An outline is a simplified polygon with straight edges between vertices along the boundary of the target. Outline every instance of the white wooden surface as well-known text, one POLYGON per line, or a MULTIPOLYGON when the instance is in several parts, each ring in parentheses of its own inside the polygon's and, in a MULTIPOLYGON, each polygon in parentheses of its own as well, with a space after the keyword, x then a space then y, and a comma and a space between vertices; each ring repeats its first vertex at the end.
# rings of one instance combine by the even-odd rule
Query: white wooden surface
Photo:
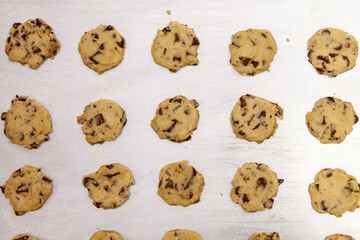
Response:
POLYGON ((15 216, 7 200, 0 193, 0 239, 8 240, 18 233, 29 232, 40 240, 87 239, 99 229, 113 229, 119 231, 127 240, 160 239, 167 230, 181 228, 197 231, 204 239, 245 240, 255 231, 278 231, 283 239, 297 240, 322 239, 326 236, 338 232, 351 235, 359 240, 360 210, 345 214, 341 219, 328 214, 319 214, 312 209, 307 189, 317 172, 324 167, 341 168, 360 179, 360 130, 358 125, 342 144, 335 145, 323 145, 310 135, 305 125, 305 115, 319 98, 332 95, 351 102, 360 115, 360 66, 335 78, 318 75, 307 61, 307 40, 320 28, 329 26, 345 30, 360 40, 360 3, 355 0, 257 0, 252 1, 240 0, 216 1, 212 0, 182 1, 158 0, 146 1, 130 0, 114 1, 106 0, 90 1, 80 0, 36 1, 0 0, 0 112, 7 111, 15 94, 30 96, 46 106, 52 116, 53 128, 49 142, 43 143, 39 149, 31 151, 10 143, 4 135, 0 133, 0 185, 4 183, 13 171, 26 164, 40 167, 53 181, 53 193, 41 209, 21 216, 15 216), (7 35, 12 23, 40 17, 52 26, 63 48, 53 61, 48 60, 36 71, 15 62, 9 62, 4 51, 7 35), (279 103, 285 109, 285 118, 280 122, 276 135, 260 145, 235 138, 229 122, 230 111, 240 96, 247 92, 279 103), (280 187, 273 209, 255 213, 247 213, 230 200, 231 181, 238 167, 248 161, 262 162, 269 165, 285 181, 280 187), (193 27, 200 41, 199 54, 200 64, 195 67, 186 67, 174 74, 154 63, 150 53, 150 48, 157 29, 165 27, 171 19, 193 27), (272 64, 270 73, 265 72, 252 77, 242 76, 230 66, 228 46, 232 33, 249 28, 263 28, 271 31, 278 44, 278 52, 272 64), (81 183, 82 176, 95 171, 102 165, 117 161, 131 169, 136 181, 128 201, 117 210, 95 209, 81 183), (180 94, 200 102, 200 121, 191 141, 179 144, 159 139, 149 126, 157 106, 164 99, 180 94), (98 24, 111 24, 126 38, 127 46, 123 62, 117 67, 99 76, 83 64, 77 50, 78 41, 85 31, 95 28, 98 24), (184 159, 188 160, 204 175, 206 184, 199 203, 186 208, 167 205, 157 194, 158 172, 166 164, 184 159), (129 121, 117 141, 94 146, 87 144, 76 120, 87 104, 101 98, 113 99, 125 109, 129 121), (165 13, 168 9, 172 11, 170 16, 165 13))

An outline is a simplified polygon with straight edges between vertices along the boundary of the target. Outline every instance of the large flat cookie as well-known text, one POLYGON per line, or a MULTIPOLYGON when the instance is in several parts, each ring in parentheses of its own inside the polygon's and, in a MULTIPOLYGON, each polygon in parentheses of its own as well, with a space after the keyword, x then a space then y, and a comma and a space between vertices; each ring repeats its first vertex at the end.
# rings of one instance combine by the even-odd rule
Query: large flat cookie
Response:
POLYGON ((171 163, 162 168, 159 175, 159 180, 158 195, 166 202, 170 205, 181 205, 185 207, 191 204, 196 203, 200 201, 200 197, 203 189, 204 184, 204 178, 195 168, 188 164, 188 161, 181 161, 179 162, 171 163))
POLYGON ((350 236, 341 234, 333 234, 335 235, 328 236, 324 239, 327 240, 353 240, 355 239, 350 236))
POLYGON ((231 114, 231 124, 234 132, 237 137, 251 141, 255 141, 258 143, 262 143, 264 140, 273 136, 278 126, 277 122, 276 117, 283 119, 283 109, 276 103, 271 102, 265 99, 257 97, 252 95, 246 94, 241 97, 234 107, 231 114))
POLYGON ((252 76, 259 73, 269 70, 271 63, 277 51, 277 46, 275 41, 271 33, 267 30, 249 29, 245 31, 240 31, 233 35, 232 36, 232 42, 229 46, 231 57, 230 62, 236 70, 240 73, 244 75, 252 76))
POLYGON ((113 230, 111 231, 102 230, 93 234, 90 240, 124 240, 122 236, 117 232, 113 230))
POLYGON ((6 112, 2 113, 1 118, 5 123, 4 132, 6 136, 12 143, 20 145, 24 145, 25 148, 30 149, 37 148, 43 142, 49 140, 48 134, 52 133, 52 122, 49 113, 45 107, 38 103, 36 101, 25 96, 16 96, 12 101, 11 109, 6 112))
POLYGON ((86 135, 86 139, 89 144, 93 145, 99 143, 101 144, 105 141, 111 141, 115 140, 122 130, 127 121, 125 112, 118 104, 111 100, 107 100, 101 99, 86 106, 82 115, 77 117, 78 123, 83 125, 82 128, 83 133, 86 135))
POLYGON ((126 45, 124 37, 116 31, 114 27, 110 25, 99 25, 98 27, 85 33, 82 37, 79 43, 78 50, 80 54, 84 64, 101 75, 103 72, 116 66, 122 61, 124 54, 126 45))
POLYGON ((360 201, 359 183, 357 182, 356 178, 352 176, 347 174, 344 170, 340 169, 335 169, 325 168, 320 171, 314 178, 314 182, 310 184, 308 190, 311 198, 312 204, 313 209, 319 213, 328 213, 340 217, 347 211, 353 212, 360 207, 359 201, 360 201))
POLYGON ((193 131, 197 129, 199 118, 199 113, 197 109, 196 109, 199 105, 196 100, 189 100, 185 97, 180 95, 173 98, 169 98, 160 103, 156 112, 155 116, 151 122, 151 126, 154 131, 158 134, 159 138, 163 139, 167 139, 174 142, 181 142, 186 141, 191 139, 191 135, 193 131))
POLYGON ((29 234, 19 234, 15 236, 11 239, 14 240, 37 240, 37 239, 33 237, 29 234))
POLYGON ((202 240, 202 237, 197 233, 193 231, 178 229, 174 229, 176 230, 173 230, 166 232, 162 239, 163 240, 202 240))
POLYGON ((52 182, 47 176, 42 173, 40 169, 30 166, 26 166, 19 169, 12 173, 10 177, 7 181, 4 186, 1 187, 3 193, 5 197, 9 199, 10 203, 13 207, 15 214, 20 216, 24 214, 29 211, 33 211, 38 209, 43 206, 50 195, 52 190, 52 182))
POLYGON ((321 99, 316 102, 312 111, 306 114, 306 123, 309 130, 312 135, 317 138, 320 142, 324 144, 331 143, 340 143, 344 141, 347 135, 351 133, 353 129, 353 125, 357 123, 359 119, 350 102, 345 102, 340 99, 333 97, 326 97, 321 99))
POLYGON ((198 39, 195 34, 194 30, 180 23, 175 21, 176 22, 170 22, 168 26, 161 30, 159 30, 155 38, 151 49, 151 53, 154 60, 159 65, 169 69, 171 72, 175 72, 181 68, 188 65, 196 65, 199 63, 197 50, 200 44, 198 39))
POLYGON ((338 29, 332 28, 323 28, 316 32, 315 35, 310 38, 308 42, 308 55, 309 61, 317 71, 318 73, 334 77, 353 68, 355 66, 358 53, 358 43, 354 37, 343 31, 338 29))
POLYGON ((277 179, 277 174, 271 170, 268 166, 264 164, 253 163, 246 163, 241 167, 237 171, 232 182, 233 187, 230 196, 234 203, 241 205, 244 210, 248 212, 252 212, 261 211, 267 209, 271 209, 273 206, 274 198, 277 194, 279 185, 285 180, 277 179))
POLYGON ((84 176, 82 182, 83 184, 88 190, 89 197, 93 200, 93 204, 98 208, 108 209, 112 209, 117 208, 127 201, 130 195, 129 188, 130 190, 130 186, 134 184, 134 179, 129 169, 118 163, 112 163, 114 164, 105 165, 101 166, 97 172, 84 176))
POLYGON ((280 237, 278 233, 276 232, 275 232, 268 234, 265 232, 261 233, 255 233, 248 239, 251 240, 280 240, 280 237))
POLYGON ((60 51, 61 46, 58 40, 52 31, 52 28, 43 20, 39 18, 34 19, 36 20, 30 19, 24 23, 14 23, 9 33, 10 36, 8 37, 6 42, 5 51, 10 61, 16 61, 22 64, 28 64, 30 68, 37 69, 42 62, 49 58, 54 59, 55 55, 60 51))

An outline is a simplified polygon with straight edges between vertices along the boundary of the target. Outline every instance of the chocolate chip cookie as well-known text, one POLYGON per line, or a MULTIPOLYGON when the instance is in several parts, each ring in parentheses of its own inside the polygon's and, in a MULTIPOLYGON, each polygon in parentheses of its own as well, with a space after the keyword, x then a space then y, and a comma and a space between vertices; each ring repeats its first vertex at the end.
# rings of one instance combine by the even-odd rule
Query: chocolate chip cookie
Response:
POLYGON ((108 209, 112 209, 117 208, 127 201, 130 195, 129 188, 130 190, 130 186, 134 184, 134 179, 129 169, 122 165, 117 163, 106 165, 101 166, 97 172, 84 176, 82 182, 83 184, 88 190, 89 197, 93 200, 93 204, 98 208, 108 209))
POLYGON ((103 231, 99 231, 95 233, 94 233, 90 239, 91 240, 124 240, 122 236, 117 232, 113 230, 111 231, 101 230, 103 231))
POLYGON ((335 143, 340 143, 344 141, 347 135, 351 133, 353 129, 353 125, 357 123, 359 119, 350 102, 346 102, 334 97, 326 97, 321 99, 316 102, 312 111, 306 114, 306 124, 308 128, 310 133, 319 140, 322 144, 335 143))
POLYGON ((185 25, 175 21, 176 22, 170 22, 169 25, 161 30, 159 30, 155 38, 151 49, 151 53, 154 60, 159 65, 169 69, 171 72, 175 72, 181 68, 188 65, 196 65, 200 62, 197 57, 198 53, 197 52, 200 43, 198 39, 195 34, 194 30, 190 28, 185 25))
POLYGON ((42 173, 40 169, 30 166, 26 166, 19 169, 12 173, 10 177, 5 184, 1 189, 5 197, 9 199, 10 203, 13 207, 14 211, 16 215, 20 216, 24 214, 29 211, 33 211, 38 209, 43 206, 50 195, 52 190, 52 182, 47 176, 42 173))
POLYGON ((151 122, 151 126, 154 131, 158 134, 159 138, 163 139, 167 139, 174 142, 181 142, 186 141, 191 139, 191 135, 193 131, 197 129, 199 118, 199 113, 197 109, 196 109, 199 105, 196 100, 189 100, 185 97, 180 95, 173 98, 169 98, 160 103, 156 112, 155 116, 151 122))
POLYGON ((61 46, 58 39, 57 39, 52 31, 52 28, 43 20, 39 18, 34 19, 36 20, 30 19, 24 23, 14 23, 10 29, 9 36, 6 41, 5 51, 10 61, 15 61, 19 62, 23 65, 28 64, 30 68, 37 69, 42 62, 49 58, 54 59, 54 58, 60 50, 61 46))
POLYGON ((277 122, 276 117, 283 119, 283 109, 276 103, 274 103, 262 98, 247 94, 242 96, 236 104, 231 114, 231 124, 234 132, 237 137, 250 141, 255 141, 258 143, 262 143, 264 140, 269 138, 274 135, 278 126, 277 122))
POLYGON ((121 132, 127 121, 125 112, 118 104, 111 100, 100 99, 99 101, 93 102, 86 106, 82 115, 77 117, 77 122, 83 125, 81 128, 86 137, 87 142, 92 145, 97 144, 97 143, 101 144, 105 141, 114 141, 121 132))
POLYGON ((352 176, 347 174, 344 170, 340 169, 335 169, 325 168, 320 171, 314 178, 314 182, 310 184, 308 190, 311 198, 312 204, 313 209, 319 213, 328 213, 340 217, 347 211, 353 212, 360 207, 359 201, 360 201, 359 183, 357 182, 356 178, 352 176))
POLYGON ((354 37, 346 32, 338 29, 332 28, 323 28, 316 32, 315 35, 310 38, 308 42, 308 55, 309 61, 313 66, 319 74, 322 74, 334 77, 353 68, 355 66, 358 53, 358 43, 354 37))
POLYGON ((326 240, 356 240, 350 236, 341 234, 335 234, 330 236, 329 236, 324 239, 326 240))
POLYGON ((124 37, 110 25, 99 25, 98 27, 85 33, 82 37, 79 43, 78 50, 80 54, 84 64, 99 74, 116 66, 122 61, 124 54, 126 45, 124 37))
POLYGON ((192 231, 179 229, 174 229, 176 230, 173 230, 166 232, 162 239, 163 240, 202 240, 202 237, 197 233, 192 231))
POLYGON ((261 233, 255 233, 248 239, 251 240, 280 240, 280 237, 278 233, 276 232, 270 233, 272 234, 268 234, 265 232, 261 233))
POLYGON ((159 181, 158 194, 164 201, 170 205, 181 205, 185 207, 191 204, 196 203, 200 201, 200 197, 203 189, 204 184, 204 178, 195 168, 188 164, 188 161, 181 161, 179 162, 171 163, 162 168, 159 175, 159 181))
POLYGON ((34 100, 29 98, 25 96, 16 96, 12 101, 10 110, 1 114, 1 119, 5 121, 4 133, 6 136, 12 143, 20 145, 24 145, 25 148, 30 149, 38 148, 41 143, 49 140, 48 134, 52 133, 52 123, 50 115, 46 108, 34 100))
POLYGON ((234 203, 241 205, 244 210, 248 212, 252 212, 261 211, 267 209, 271 209, 273 206, 274 198, 277 194, 279 185, 285 180, 281 179, 278 179, 276 173, 271 170, 267 165, 251 162, 253 163, 246 163, 241 167, 237 171, 232 182, 233 187, 230 196, 234 203))
POLYGON ((240 31, 232 35, 232 42, 229 46, 231 57, 230 62, 236 70, 240 73, 244 75, 252 76, 265 71, 269 71, 270 65, 277 51, 277 46, 272 34, 267 30, 249 29, 245 31, 240 31))
POLYGON ((19 234, 15 236, 11 239, 14 240, 37 240, 37 239, 33 237, 29 234, 19 234))

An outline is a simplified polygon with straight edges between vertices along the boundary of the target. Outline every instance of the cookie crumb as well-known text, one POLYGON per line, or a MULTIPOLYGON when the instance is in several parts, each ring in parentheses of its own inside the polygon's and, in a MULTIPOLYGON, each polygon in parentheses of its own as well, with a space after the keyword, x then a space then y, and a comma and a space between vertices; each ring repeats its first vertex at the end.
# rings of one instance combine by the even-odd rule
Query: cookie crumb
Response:
POLYGON ((285 41, 290 42, 290 39, 288 38, 285 39, 287 40, 285 41))
POLYGON ((169 16, 171 14, 171 10, 167 10, 166 12, 169 16))

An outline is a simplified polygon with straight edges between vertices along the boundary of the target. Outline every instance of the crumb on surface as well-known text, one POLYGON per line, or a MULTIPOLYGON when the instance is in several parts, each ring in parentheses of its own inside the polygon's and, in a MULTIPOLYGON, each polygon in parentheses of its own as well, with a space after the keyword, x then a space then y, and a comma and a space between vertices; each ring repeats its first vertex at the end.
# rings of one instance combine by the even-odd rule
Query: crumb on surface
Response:
POLYGON ((171 14, 171 10, 167 10, 166 12, 169 16, 171 14))
POLYGON ((290 42, 290 39, 288 38, 285 39, 287 40, 285 41, 290 42))

